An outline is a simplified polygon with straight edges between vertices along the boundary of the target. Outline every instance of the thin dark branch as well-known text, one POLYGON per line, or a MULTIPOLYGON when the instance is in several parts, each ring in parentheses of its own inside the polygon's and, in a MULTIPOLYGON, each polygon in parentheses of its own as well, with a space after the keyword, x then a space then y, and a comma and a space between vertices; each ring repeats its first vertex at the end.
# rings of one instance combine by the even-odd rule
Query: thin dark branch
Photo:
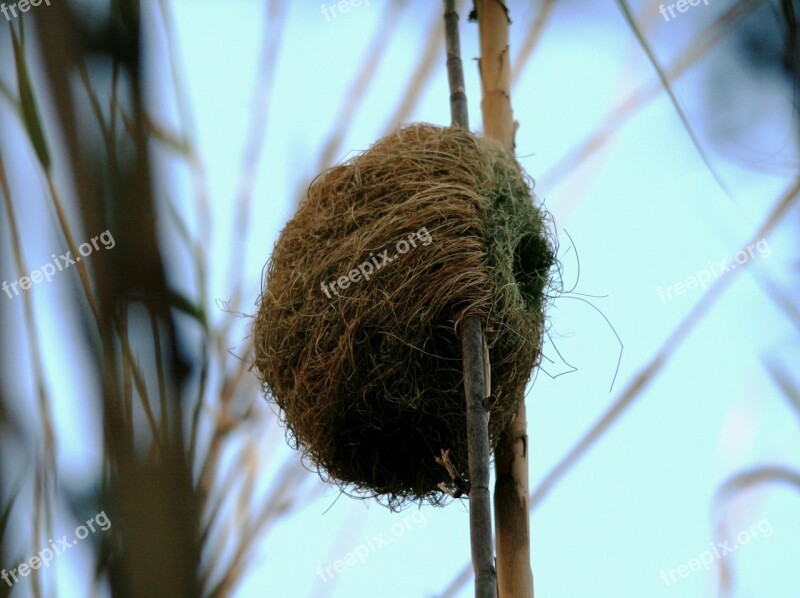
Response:
MULTIPOLYGON (((490 446, 488 434, 488 413, 486 401, 488 394, 485 384, 490 374, 489 364, 484 354, 485 338, 481 321, 475 317, 468 317, 463 320, 462 339, 464 381, 467 406, 467 422, 470 486, 469 492, 471 545, 473 566, 475 573, 475 595, 479 598, 495 598, 497 594, 497 579, 494 564, 492 529, 491 497, 489 489, 489 472, 490 446)), ((458 29, 458 15, 455 9, 455 0, 445 0, 445 32, 452 125, 469 129, 468 111, 458 29)))
MULTIPOLYGON (((470 484, 469 491, 470 534, 472 558, 475 575, 475 597, 480 598, 497 598, 497 579, 494 563, 492 527, 491 495, 489 489, 489 474, 490 446, 488 431, 488 412, 486 400, 490 391, 486 384, 490 375, 490 365, 484 353, 485 341, 482 321, 475 317, 466 317, 462 324, 462 353, 465 391, 467 406, 467 429, 470 484)), ((455 9, 455 0, 445 0, 445 32, 452 124, 469 130, 468 111, 458 29, 458 15, 455 9)))
POLYGON ((468 317, 463 320, 462 341, 465 392, 467 403, 467 426, 470 478, 469 508, 470 518, 472 558, 475 575, 475 597, 480 598, 495 598, 497 594, 497 579, 493 559, 491 496, 489 486, 489 462, 490 448, 488 434, 488 413, 484 390, 485 370, 483 325, 477 317, 468 317))
POLYGON ((447 57, 446 61, 450 94, 450 101, 452 124, 468 130, 469 126, 468 110, 463 67, 461 57, 459 31, 458 26, 459 16, 455 8, 455 0, 445 0, 445 11, 444 15, 445 25, 445 40, 447 57))

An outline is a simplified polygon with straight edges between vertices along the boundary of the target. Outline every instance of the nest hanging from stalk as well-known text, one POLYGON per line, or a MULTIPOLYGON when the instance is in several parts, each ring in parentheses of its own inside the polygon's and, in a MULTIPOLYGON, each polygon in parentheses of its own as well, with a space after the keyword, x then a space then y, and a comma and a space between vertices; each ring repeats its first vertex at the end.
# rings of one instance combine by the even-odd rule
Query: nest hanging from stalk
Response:
POLYGON ((452 462, 465 479, 469 477, 461 347, 457 329, 464 316, 475 315, 485 320, 492 367, 492 395, 489 430, 492 447, 516 414, 526 383, 540 356, 546 294, 554 253, 542 210, 534 206, 529 181, 512 155, 494 141, 477 138, 463 128, 411 125, 376 142, 368 151, 320 175, 311 185, 294 218, 286 225, 273 251, 253 329, 257 369, 268 395, 281 409, 293 443, 333 482, 357 494, 377 497, 396 508, 408 501, 441 502, 440 482, 447 480, 446 472, 434 459, 447 448, 452 462))

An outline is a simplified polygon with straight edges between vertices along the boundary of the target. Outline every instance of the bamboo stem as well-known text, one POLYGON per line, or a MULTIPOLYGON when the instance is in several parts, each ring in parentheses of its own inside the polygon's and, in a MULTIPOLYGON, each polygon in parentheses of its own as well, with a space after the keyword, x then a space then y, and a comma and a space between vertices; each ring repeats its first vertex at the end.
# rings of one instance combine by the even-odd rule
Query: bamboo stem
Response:
POLYGON ((533 598, 534 594, 530 555, 530 542, 528 500, 528 471, 526 406, 523 399, 516 416, 509 429, 501 435, 495 453, 495 469, 496 477, 494 494, 495 524, 497 531, 497 560, 499 596, 503 598, 508 597, 533 598))
MULTIPOLYGON (((475 579, 475 598, 497 598, 497 578, 495 568, 492 529, 491 497, 489 488, 490 476, 490 450, 487 403, 490 367, 482 320, 473 316, 468 316, 463 319, 461 338, 465 394, 466 398, 468 453, 470 483, 469 504, 471 550, 475 579)), ((452 124, 468 129, 468 110, 460 48, 458 25, 458 15, 455 9, 455 0, 445 0, 445 33, 447 56, 447 66, 452 124)))
MULTIPOLYGON (((528 480, 527 428, 525 401, 521 398, 518 413, 509 428, 502 434, 495 452, 496 481, 494 494, 495 522, 497 533, 497 563, 498 595, 502 598, 534 598, 533 579, 530 562, 530 541, 528 503, 528 480)), ((511 70, 509 51, 509 22, 508 9, 501 0, 476 0, 479 29, 481 57, 479 61, 482 89, 482 111, 485 136, 499 140, 508 150, 513 151, 515 126, 510 98, 511 70)))
POLYGON ((514 124, 510 98, 511 72, 509 49, 509 23, 508 10, 502 0, 475 0, 478 17, 481 58, 479 60, 482 89, 482 99, 481 103, 485 136, 501 141, 505 147, 514 150, 514 124))

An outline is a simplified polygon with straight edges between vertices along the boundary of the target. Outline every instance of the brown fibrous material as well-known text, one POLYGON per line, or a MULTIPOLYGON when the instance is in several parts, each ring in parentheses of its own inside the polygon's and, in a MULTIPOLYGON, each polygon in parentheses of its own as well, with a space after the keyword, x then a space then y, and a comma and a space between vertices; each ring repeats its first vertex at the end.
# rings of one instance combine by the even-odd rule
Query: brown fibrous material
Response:
POLYGON ((530 181, 511 154, 496 142, 478 138, 462 128, 410 125, 384 138, 350 161, 328 170, 314 180, 298 210, 282 232, 271 256, 253 329, 257 369, 268 398, 280 408, 291 441, 327 479, 356 495, 378 497, 396 509, 409 501, 440 503, 445 497, 438 485, 450 478, 435 459, 445 448, 461 476, 468 478, 466 419, 459 326, 465 316, 478 316, 485 322, 491 362, 490 440, 493 447, 515 415, 530 376, 539 359, 551 269, 556 259, 545 212, 534 204, 530 181), (386 251, 391 262, 378 257, 386 251))

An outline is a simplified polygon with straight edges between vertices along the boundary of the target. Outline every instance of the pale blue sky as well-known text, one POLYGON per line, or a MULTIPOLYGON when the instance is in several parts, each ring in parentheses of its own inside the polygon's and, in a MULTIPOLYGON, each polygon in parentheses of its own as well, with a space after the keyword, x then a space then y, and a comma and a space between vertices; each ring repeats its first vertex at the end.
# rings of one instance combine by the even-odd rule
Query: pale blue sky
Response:
MULTIPOLYGON (((664 304, 656 290, 681 281, 746 246, 797 171, 797 149, 788 93, 774 78, 755 79, 729 68, 735 48, 725 41, 674 87, 731 198, 726 197, 704 165, 665 94, 635 113, 598 154, 560 179, 543 176, 593 131, 627 92, 654 79, 654 73, 613 2, 559 1, 542 41, 513 93, 518 155, 558 226, 566 289, 572 288, 578 274, 575 247, 580 255, 580 280, 574 292, 604 296, 588 299, 611 321, 624 345, 619 372, 610 393, 620 346, 601 314, 574 294, 558 298, 550 312, 552 341, 576 371, 554 379, 540 372, 527 391, 532 489, 620 395, 707 291, 698 288, 664 304), (746 136, 711 137, 748 109, 756 115, 746 136), (736 95, 716 95, 707 81, 731 72, 736 95)), ((800 447, 797 419, 762 365, 773 360, 789 371, 798 358, 797 332, 757 283, 751 269, 797 291, 796 209, 769 237, 769 257, 757 254, 744 272, 724 274, 736 279, 711 311, 674 352, 664 368, 620 420, 547 497, 531 517, 534 570, 537 597, 703 597, 716 595, 716 563, 667 587, 659 575, 689 561, 711 546, 714 493, 729 475, 761 463, 796 465, 800 447)), ((468 517, 464 503, 393 514, 373 503, 342 497, 332 487, 269 529, 236 597, 438 596, 469 560, 468 517), (317 571, 365 545, 370 553, 325 583, 317 571)), ((293 210, 296 189, 316 173, 317 158, 338 116, 376 28, 385 27, 388 0, 374 0, 327 21, 318 3, 304 0, 289 6, 257 180, 245 268, 245 311, 252 311, 269 251, 293 210)), ((264 31, 264 3, 251 0, 176 0, 173 5, 187 90, 195 115, 200 152, 207 171, 213 218, 207 253, 218 256, 208 277, 212 299, 230 300, 226 268, 235 200, 264 31)), ((796 598, 800 593, 793 539, 800 535, 797 495, 780 488, 743 494, 727 512, 731 536, 766 518, 774 533, 754 539, 726 560, 736 565, 736 597, 796 598)), ((369 146, 382 132, 412 72, 440 3, 415 0, 401 14, 396 33, 338 155, 339 161, 369 146)), ((667 24, 657 12, 659 2, 634 2, 658 57, 667 62, 730 3, 701 4, 667 24)), ((161 123, 177 123, 174 99, 159 86, 168 86, 163 39, 157 26, 149 59, 152 110, 161 123)), ((447 84, 443 57, 410 120, 448 124, 447 84)), ((480 99, 476 67, 477 27, 462 20, 462 44, 472 129, 480 127, 480 99)), ((65 438, 60 468, 76 477, 99 465, 79 431, 100 431, 92 419, 65 438)), ((165 188, 189 215, 192 189, 184 167, 164 157, 159 163, 165 188)), ((268 486, 280 461, 292 455, 274 421, 265 435, 263 485, 268 486)), ((512 49, 520 46, 539 4, 512 0, 512 49)), ((37 295, 43 327, 55 294, 71 292, 65 281, 47 296, 37 295)), ((23 177, 31 158, 8 156, 9 171, 23 177)), ((179 254, 171 269, 188 289, 183 259, 179 254)), ((457 596, 472 596, 471 582, 457 596)), ((308 474, 308 489, 321 484, 308 474)), ((76 582, 64 571, 63 584, 76 582)))
MULTIPOLYGON (((532 517, 533 563, 538 596, 705 596, 713 594, 714 576, 701 570, 668 588, 658 574, 688 562, 712 543, 710 513, 713 494, 728 474, 761 462, 796 462, 800 441, 795 421, 759 361, 797 351, 792 328, 746 272, 685 342, 635 405, 549 496, 532 517)), ((564 253, 572 236, 580 256, 580 282, 575 291, 608 297, 593 300, 615 327, 625 346, 618 377, 609 394, 619 349, 611 330, 592 307, 565 296, 552 309, 552 335, 560 351, 579 371, 554 379, 539 375, 527 394, 533 488, 630 382, 704 293, 695 289, 665 305, 655 291, 697 273, 711 260, 730 259, 748 240, 790 179, 786 168, 777 176, 752 172, 711 152, 713 162, 733 194, 733 201, 724 196, 705 167, 664 95, 631 118, 605 150, 565 178, 536 189, 556 218, 564 253)), ((393 514, 376 505, 340 497, 334 490, 280 522, 266 537, 239 596, 433 596, 443 591, 469 558, 467 510, 460 504, 420 510, 425 526, 415 524, 394 538, 391 527, 415 511, 393 514), (316 571, 381 535, 392 541, 324 583, 316 571)), ((288 12, 256 190, 247 289, 255 297, 263 264, 283 224, 291 216, 298 184, 315 174, 316 158, 338 115, 376 27, 385 27, 386 0, 375 0, 327 22, 318 3, 294 2, 288 12)), ((652 79, 654 74, 613 3, 567 2, 558 7, 539 48, 514 92, 518 155, 528 172, 537 179, 593 129, 626 91, 652 79)), ((224 250, 248 119, 264 21, 260 2, 176 2, 176 23, 215 208, 213 248, 224 250)), ((740 501, 731 525, 734 533, 768 517, 775 534, 752 542, 737 557, 739 596, 794 597, 800 584, 790 565, 791 541, 799 531, 793 497, 778 491, 753 493, 740 501)), ((439 6, 415 1, 405 12, 369 92, 359 108, 338 160, 367 147, 381 134, 423 47, 439 6)), ((651 24, 650 38, 663 60, 669 58, 720 11, 700 5, 669 24, 640 8, 651 24)), ((705 81, 723 49, 675 85, 688 115, 708 146, 705 81)), ((795 164, 794 144, 786 139, 791 113, 775 82, 760 91, 776 110, 772 131, 747 150, 768 157, 779 149, 795 164)), ((410 120, 446 124, 449 120, 443 59, 410 120)), ((778 278, 789 269, 796 254, 791 228, 785 225, 768 238, 771 254, 750 265, 778 278)), ((462 41, 472 126, 480 127, 475 26, 462 23, 462 41)), ((524 4, 513 2, 512 47, 520 46, 534 12, 524 4)), ((564 284, 570 289, 578 272, 572 251, 564 259, 564 284)), ((225 299, 221 265, 211 278, 216 297, 225 299)), ((275 458, 290 450, 278 443, 275 458)), ((472 595, 470 583, 458 595, 472 595)))

